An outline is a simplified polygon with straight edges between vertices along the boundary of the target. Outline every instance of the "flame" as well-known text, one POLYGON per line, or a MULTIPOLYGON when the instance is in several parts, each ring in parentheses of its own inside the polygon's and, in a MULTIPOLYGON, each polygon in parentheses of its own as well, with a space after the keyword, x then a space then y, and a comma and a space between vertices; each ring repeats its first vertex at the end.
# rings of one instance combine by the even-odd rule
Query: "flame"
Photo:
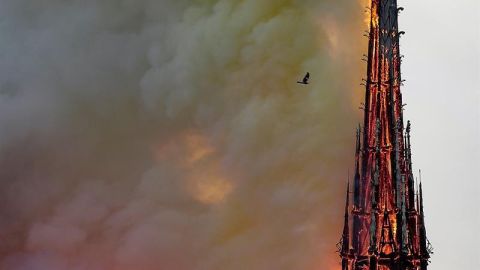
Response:
POLYGON ((365 8, 364 22, 368 29, 371 25, 371 21, 373 23, 373 27, 378 27, 379 18, 378 17, 377 6, 373 5, 371 0, 359 0, 359 1, 362 6, 362 8, 365 8))
POLYGON ((364 7, 365 9, 364 22, 367 27, 371 26, 370 25, 371 15, 369 10, 367 9, 371 7, 371 0, 359 0, 359 2, 363 9, 364 7))
MULTIPOLYGON (((371 14, 370 18, 372 25, 375 28, 377 28, 379 24, 378 9, 377 11, 378 6, 372 5, 371 7, 370 16, 371 14)), ((369 23, 370 25, 370 22, 369 23)))
POLYGON ((392 231, 395 236, 397 233, 397 220, 395 216, 393 220, 392 218, 392 231))

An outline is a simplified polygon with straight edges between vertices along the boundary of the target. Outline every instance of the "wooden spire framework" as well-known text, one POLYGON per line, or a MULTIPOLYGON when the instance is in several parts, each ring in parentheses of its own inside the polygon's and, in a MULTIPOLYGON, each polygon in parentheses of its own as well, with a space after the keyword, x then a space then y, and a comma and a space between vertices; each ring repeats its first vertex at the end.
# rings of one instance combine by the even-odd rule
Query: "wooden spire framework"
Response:
POLYGON ((396 0, 372 0, 369 10, 371 15, 370 29, 367 35, 369 39, 367 66, 366 92, 364 107, 364 126, 357 130, 357 137, 352 204, 348 187, 343 235, 339 247, 339 252, 342 259, 342 270, 426 270, 432 249, 427 241, 423 210, 423 196, 421 186, 418 194, 415 189, 415 182, 412 169, 412 156, 410 138, 411 125, 409 121, 404 129, 402 94, 400 90, 402 83, 400 68, 401 58, 399 47, 399 38, 404 33, 398 30, 398 13, 404 9, 398 7, 396 0))

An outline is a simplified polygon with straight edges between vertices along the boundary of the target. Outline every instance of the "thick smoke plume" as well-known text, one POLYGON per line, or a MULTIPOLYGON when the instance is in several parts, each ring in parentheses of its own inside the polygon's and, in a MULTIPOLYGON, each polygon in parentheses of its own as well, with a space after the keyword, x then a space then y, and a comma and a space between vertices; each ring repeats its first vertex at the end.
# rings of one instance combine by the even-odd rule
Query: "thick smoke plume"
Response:
POLYGON ((357 121, 361 54, 362 4, 349 0, 195 0, 69 0, 0 0, 0 241, 0 270, 212 270, 325 269, 336 264, 334 245, 340 234, 343 194, 352 154, 354 126, 357 121), (308 70, 312 75, 312 84, 306 87, 294 83, 308 70))

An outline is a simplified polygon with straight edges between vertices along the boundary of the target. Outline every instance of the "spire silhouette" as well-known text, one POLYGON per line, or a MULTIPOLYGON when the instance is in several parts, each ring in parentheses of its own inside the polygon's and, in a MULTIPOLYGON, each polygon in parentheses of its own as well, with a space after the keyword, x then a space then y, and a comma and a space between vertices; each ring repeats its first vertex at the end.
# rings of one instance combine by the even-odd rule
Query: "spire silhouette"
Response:
POLYGON ((412 166, 411 129, 410 121, 404 126, 403 107, 401 88, 403 82, 401 75, 400 37, 405 33, 398 28, 398 13, 404 9, 397 6, 397 0, 372 0, 369 10, 371 15, 370 28, 366 33, 368 40, 368 54, 364 56, 367 66, 367 75, 362 84, 366 87, 365 102, 361 104, 364 112, 363 126, 356 129, 355 168, 353 179, 353 205, 350 210, 350 186, 347 187, 347 194, 341 252, 343 270, 353 269, 386 270, 426 270, 431 253, 426 234, 423 209, 423 195, 421 185, 417 194, 412 166))

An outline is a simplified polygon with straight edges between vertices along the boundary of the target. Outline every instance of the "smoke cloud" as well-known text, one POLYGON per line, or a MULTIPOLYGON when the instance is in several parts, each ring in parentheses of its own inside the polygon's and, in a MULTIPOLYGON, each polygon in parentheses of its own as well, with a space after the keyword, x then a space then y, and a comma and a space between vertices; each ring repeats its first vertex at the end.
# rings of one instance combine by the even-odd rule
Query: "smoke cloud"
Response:
POLYGON ((352 165, 354 127, 358 114, 361 45, 362 11, 360 2, 341 0, 202 0, 70 0, 0 0, 0 182, 0 270, 204 270, 323 269, 336 266, 335 244, 341 232, 341 211, 348 166, 352 165), (308 70, 313 76, 309 87, 295 84, 308 70))

